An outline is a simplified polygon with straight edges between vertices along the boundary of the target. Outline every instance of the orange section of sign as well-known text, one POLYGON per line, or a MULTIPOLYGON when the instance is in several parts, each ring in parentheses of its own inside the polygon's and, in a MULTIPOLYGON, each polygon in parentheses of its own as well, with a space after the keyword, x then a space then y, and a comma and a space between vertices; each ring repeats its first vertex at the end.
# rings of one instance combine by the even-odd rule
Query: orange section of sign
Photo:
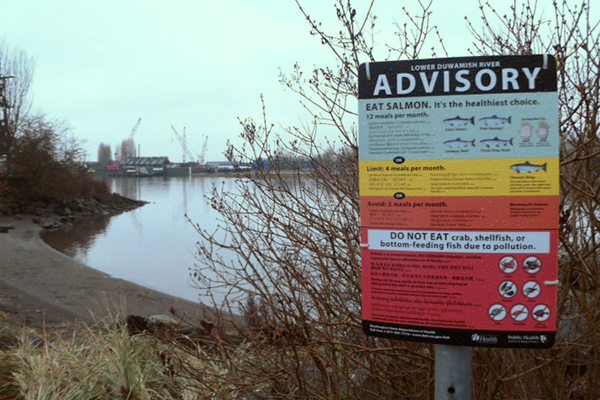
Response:
POLYGON ((456 197, 412 197, 401 200, 396 200, 388 196, 384 197, 362 196, 361 201, 361 223, 363 227, 385 228, 422 229, 520 229, 553 230, 558 226, 558 196, 504 196, 500 197, 488 196, 456 197))

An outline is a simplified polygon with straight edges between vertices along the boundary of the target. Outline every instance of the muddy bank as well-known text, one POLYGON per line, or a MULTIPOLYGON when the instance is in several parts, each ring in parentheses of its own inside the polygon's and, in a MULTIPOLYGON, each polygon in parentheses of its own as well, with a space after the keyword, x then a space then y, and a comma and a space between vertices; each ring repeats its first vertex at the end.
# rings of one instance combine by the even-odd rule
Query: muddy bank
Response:
MULTIPOLYGON (((124 280, 113 278, 72 259, 48 246, 39 236, 43 226, 60 226, 70 222, 74 217, 55 215, 46 217, 34 216, 0 217, 0 249, 0 309, 16 320, 34 326, 39 326, 44 323, 56 323, 76 320, 90 322, 116 312, 122 315, 134 314, 144 316, 159 314, 168 314, 171 308, 187 315, 193 321, 212 318, 210 310, 196 303, 164 294, 124 280)), ((84 218, 80 215, 76 218, 84 218)))

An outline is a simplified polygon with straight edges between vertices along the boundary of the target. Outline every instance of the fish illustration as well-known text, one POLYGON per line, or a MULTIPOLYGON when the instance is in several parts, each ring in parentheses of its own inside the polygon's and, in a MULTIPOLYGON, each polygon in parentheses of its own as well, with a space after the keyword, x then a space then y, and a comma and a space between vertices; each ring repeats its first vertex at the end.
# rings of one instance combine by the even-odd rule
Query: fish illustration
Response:
POLYGON ((548 310, 544 309, 539 309, 533 313, 538 319, 541 318, 542 318, 550 313, 548 310))
POLYGON ((524 289, 524 291, 523 291, 526 296, 528 296, 538 291, 538 287, 536 286, 532 286, 534 287, 529 287, 524 289))
POLYGON ((470 141, 466 141, 462 140, 458 137, 457 139, 445 141, 444 144, 450 147, 465 147, 469 145, 469 144, 474 147, 475 147, 475 140, 470 141))
POLYGON ((502 307, 498 307, 493 309, 490 311, 490 317, 493 318, 494 318, 504 312, 504 308, 502 307))
POLYGON ((445 119, 443 122, 448 125, 451 126, 461 126, 466 125, 470 123, 470 124, 474 125, 474 117, 468 118, 462 118, 459 116, 455 116, 457 117, 445 119))
POLYGON ((493 115, 494 116, 481 118, 479 121, 486 125, 492 126, 497 125, 503 125, 506 123, 510 124, 511 122, 511 118, 510 116, 506 118, 500 117, 493 115))
POLYGON ((529 161, 524 162, 526 163, 522 163, 511 165, 513 166, 509 167, 518 173, 524 172, 528 172, 528 173, 540 171, 540 170, 547 171, 547 163, 541 164, 543 165, 537 165, 529 163, 529 161))
POLYGON ((489 148, 493 146, 498 147, 510 145, 512 146, 513 142, 513 139, 505 140, 499 139, 497 136, 492 139, 485 139, 480 141, 480 143, 484 144, 485 146, 489 148))

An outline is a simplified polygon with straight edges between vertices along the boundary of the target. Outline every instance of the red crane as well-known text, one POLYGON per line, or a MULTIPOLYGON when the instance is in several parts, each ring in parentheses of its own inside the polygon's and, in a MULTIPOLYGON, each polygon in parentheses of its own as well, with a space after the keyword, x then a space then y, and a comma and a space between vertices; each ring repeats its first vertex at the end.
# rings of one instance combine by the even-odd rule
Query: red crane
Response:
POLYGON ((127 140, 125 141, 126 149, 121 149, 118 160, 111 165, 106 168, 111 171, 115 171, 119 169, 121 163, 126 156, 130 154, 134 136, 138 128, 141 121, 141 117, 140 117, 133 128, 127 140))

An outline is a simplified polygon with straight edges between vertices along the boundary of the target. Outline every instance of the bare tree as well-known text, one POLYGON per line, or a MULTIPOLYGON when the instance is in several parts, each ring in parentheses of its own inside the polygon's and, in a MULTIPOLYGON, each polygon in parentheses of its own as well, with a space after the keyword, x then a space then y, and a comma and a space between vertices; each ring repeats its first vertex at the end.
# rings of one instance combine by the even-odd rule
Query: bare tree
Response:
POLYGON ((496 352, 479 352, 480 356, 487 358, 484 371, 489 381, 486 388, 478 388, 481 393, 487 392, 489 396, 518 397, 515 393, 521 377, 530 382, 545 380, 557 383, 536 388, 532 385, 525 385, 530 397, 595 399, 600 397, 600 353, 598 343, 600 335, 600 136, 598 131, 600 124, 600 42, 599 21, 591 17, 589 4, 564 1, 554 3, 554 20, 541 16, 542 6, 535 1, 527 1, 520 5, 515 2, 505 14, 488 4, 480 4, 483 25, 482 29, 469 25, 476 40, 473 51, 478 54, 553 54, 557 61, 558 75, 559 120, 561 145, 561 180, 559 268, 560 286, 558 302, 559 324, 559 342, 554 349, 535 354, 526 351, 496 352), (497 362, 492 369, 491 361, 497 362))
POLYGON ((135 143, 133 139, 131 138, 127 138, 129 139, 123 139, 120 144, 121 145, 117 145, 118 159, 124 159, 128 157, 135 157, 137 152, 136 153, 135 143))
POLYGON ((0 109, 2 113, 2 123, 0 129, 0 154, 7 154, 7 168, 10 170, 11 160, 11 150, 18 132, 18 128, 22 118, 30 112, 31 103, 30 88, 32 83, 35 64, 34 59, 26 54, 23 50, 10 47, 6 41, 0 38, 0 109))
POLYGON ((88 175, 82 164, 85 154, 81 141, 72 135, 70 126, 63 120, 51 118, 45 115, 33 115, 29 114, 21 119, 19 126, 19 133, 11 150, 13 161, 11 174, 7 179, 13 190, 25 199, 33 201, 40 200, 62 201, 67 198, 88 196, 90 190, 96 188, 92 177, 88 175))
POLYGON ((99 164, 105 167, 109 165, 111 163, 112 159, 112 152, 110 144, 100 143, 98 150, 97 160, 99 164))
MULTIPOLYGON (((361 330, 357 155, 355 100, 357 96, 357 69, 360 62, 381 59, 374 55, 374 21, 370 7, 356 11, 348 1, 338 0, 335 8, 341 27, 340 32, 329 36, 315 19, 308 16, 300 6, 313 34, 333 52, 337 67, 315 67, 307 77, 300 65, 295 65, 290 75, 281 74, 281 83, 299 95, 311 118, 305 125, 281 130, 268 121, 265 102, 261 121, 241 120, 243 147, 230 146, 227 155, 234 162, 255 162, 256 171, 240 177, 235 194, 215 188, 210 203, 223 217, 219 232, 210 232, 196 225, 200 238, 197 270, 193 273, 199 288, 212 294, 217 307, 244 314, 247 323, 238 328, 248 347, 230 345, 227 341, 215 340, 212 351, 202 354, 204 368, 188 362, 181 370, 222 398, 388 398, 432 399, 433 349, 428 345, 367 337, 361 330), (276 160, 280 150, 310 160, 312 169, 285 171, 276 163, 255 160, 276 160), (205 367, 217 359, 223 368, 205 367)), ((587 4, 554 3, 555 19, 547 20, 536 1, 514 2, 503 12, 481 2, 482 26, 468 22, 474 38, 472 52, 479 55, 551 53, 558 59, 559 83, 562 189, 560 243, 559 339, 556 346, 550 350, 479 349, 475 352, 474 383, 478 398, 578 398, 590 400, 600 398, 600 297, 600 233, 599 124, 600 64, 598 25, 590 17, 587 4)), ((403 23, 398 23, 398 45, 387 44, 387 60, 421 58, 434 27, 429 26, 430 4, 419 3, 422 9, 419 16, 405 15, 403 23)))
MULTIPOLYGON (((271 398, 401 398, 409 386, 411 393, 427 391, 432 372, 432 355, 421 344, 398 342, 367 337, 361 329, 361 286, 356 109, 358 65, 364 61, 374 61, 375 19, 369 6, 363 10, 355 9, 349 2, 340 0, 335 5, 341 33, 330 35, 299 5, 313 35, 332 51, 336 67, 314 67, 307 78, 298 63, 289 75, 281 73, 280 82, 299 96, 309 113, 309 122, 278 131, 268 119, 264 100, 262 121, 241 120, 243 147, 230 146, 226 156, 236 164, 255 164, 256 170, 245 174, 239 180, 236 194, 215 189, 211 201, 213 207, 221 213, 223 223, 219 232, 209 232, 196 225, 200 235, 198 268, 194 274, 199 287, 210 291, 217 306, 245 315, 247 324, 239 326, 239 333, 253 345, 252 359, 238 360, 235 347, 221 346, 220 356, 232 360, 231 373, 217 386, 223 388, 219 395, 240 397, 254 393, 271 398), (306 160, 295 168, 285 168, 287 159, 306 160)), ((402 47, 387 50, 392 59, 417 57, 428 35, 429 8, 423 4, 417 17, 410 16, 401 31, 402 47)))

